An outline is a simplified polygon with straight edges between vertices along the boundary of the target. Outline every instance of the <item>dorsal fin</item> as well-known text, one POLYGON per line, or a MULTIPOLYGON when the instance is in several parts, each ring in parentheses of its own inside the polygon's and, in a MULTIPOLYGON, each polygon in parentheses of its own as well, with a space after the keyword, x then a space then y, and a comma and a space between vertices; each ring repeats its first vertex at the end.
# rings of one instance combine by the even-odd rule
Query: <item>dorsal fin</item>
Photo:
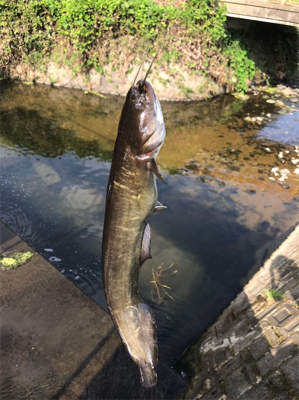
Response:
POLYGON ((156 162, 154 158, 153 158, 146 163, 146 167, 154 173, 157 177, 159 179, 166 184, 168 183, 162 178, 162 177, 160 173, 156 162))

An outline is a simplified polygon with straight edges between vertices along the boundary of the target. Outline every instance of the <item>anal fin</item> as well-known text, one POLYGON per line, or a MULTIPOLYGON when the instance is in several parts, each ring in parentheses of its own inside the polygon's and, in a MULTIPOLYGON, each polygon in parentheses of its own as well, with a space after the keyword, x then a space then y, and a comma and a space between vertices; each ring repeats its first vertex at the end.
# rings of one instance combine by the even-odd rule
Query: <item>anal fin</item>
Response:
POLYGON ((143 236, 141 252, 140 261, 140 265, 141 265, 148 259, 152 258, 151 255, 150 251, 151 241, 151 229, 149 223, 147 223, 145 227, 143 236))

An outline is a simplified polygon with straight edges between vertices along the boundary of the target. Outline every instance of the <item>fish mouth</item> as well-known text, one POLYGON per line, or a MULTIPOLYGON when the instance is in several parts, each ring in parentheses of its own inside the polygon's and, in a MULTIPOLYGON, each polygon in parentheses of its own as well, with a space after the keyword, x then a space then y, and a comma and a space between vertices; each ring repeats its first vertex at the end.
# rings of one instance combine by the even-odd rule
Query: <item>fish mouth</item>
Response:
POLYGON ((159 141, 157 145, 155 144, 153 148, 146 151, 147 152, 141 153, 136 155, 137 158, 142 160, 152 158, 152 157, 155 153, 155 152, 159 150, 163 143, 163 139, 162 141, 159 141))
POLYGON ((143 108, 145 105, 150 103, 154 101, 155 97, 154 91, 152 87, 148 82, 143 80, 139 80, 136 85, 132 86, 132 90, 131 90, 133 97, 133 102, 136 108, 139 109, 143 108))

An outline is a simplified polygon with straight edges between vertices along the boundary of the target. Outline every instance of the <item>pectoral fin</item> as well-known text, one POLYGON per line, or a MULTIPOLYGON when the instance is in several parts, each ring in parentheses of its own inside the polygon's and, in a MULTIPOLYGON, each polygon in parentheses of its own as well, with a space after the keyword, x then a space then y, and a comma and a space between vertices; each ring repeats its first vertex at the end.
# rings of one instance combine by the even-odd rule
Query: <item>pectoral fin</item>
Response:
POLYGON ((153 211, 152 210, 152 214, 155 214, 162 210, 167 208, 167 207, 162 205, 158 200, 156 204, 156 205, 153 211))
POLYGON ((149 223, 147 223, 144 230, 142 245, 141 252, 140 261, 140 265, 141 265, 148 259, 152 258, 151 255, 150 251, 151 241, 151 229, 149 223))
POLYGON ((154 173, 157 177, 159 179, 166 184, 168 183, 162 178, 162 177, 158 169, 157 163, 156 163, 155 159, 152 159, 146 163, 146 167, 154 173))

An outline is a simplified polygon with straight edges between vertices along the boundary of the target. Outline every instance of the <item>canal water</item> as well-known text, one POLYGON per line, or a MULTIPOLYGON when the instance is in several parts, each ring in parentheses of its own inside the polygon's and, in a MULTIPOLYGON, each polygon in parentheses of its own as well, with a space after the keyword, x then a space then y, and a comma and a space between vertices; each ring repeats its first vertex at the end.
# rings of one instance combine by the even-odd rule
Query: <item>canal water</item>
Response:
MULTIPOLYGON (((157 160, 167 185, 158 180, 159 200, 169 208, 149 218, 152 231, 152 259, 147 261, 141 269, 139 285, 141 297, 153 308, 157 321, 160 359, 171 365, 180 354, 204 332, 299 221, 299 174, 295 173, 299 149, 299 105, 283 99, 288 108, 281 108, 266 102, 264 94, 254 94, 245 102, 228 95, 201 102, 177 103, 162 103, 167 137, 157 160)), ((107 95, 103 98, 75 90, 2 81, 0 102, 1 220, 33 247, 102 307, 106 308, 101 276, 101 249, 106 189, 115 137, 124 98, 107 95)))

